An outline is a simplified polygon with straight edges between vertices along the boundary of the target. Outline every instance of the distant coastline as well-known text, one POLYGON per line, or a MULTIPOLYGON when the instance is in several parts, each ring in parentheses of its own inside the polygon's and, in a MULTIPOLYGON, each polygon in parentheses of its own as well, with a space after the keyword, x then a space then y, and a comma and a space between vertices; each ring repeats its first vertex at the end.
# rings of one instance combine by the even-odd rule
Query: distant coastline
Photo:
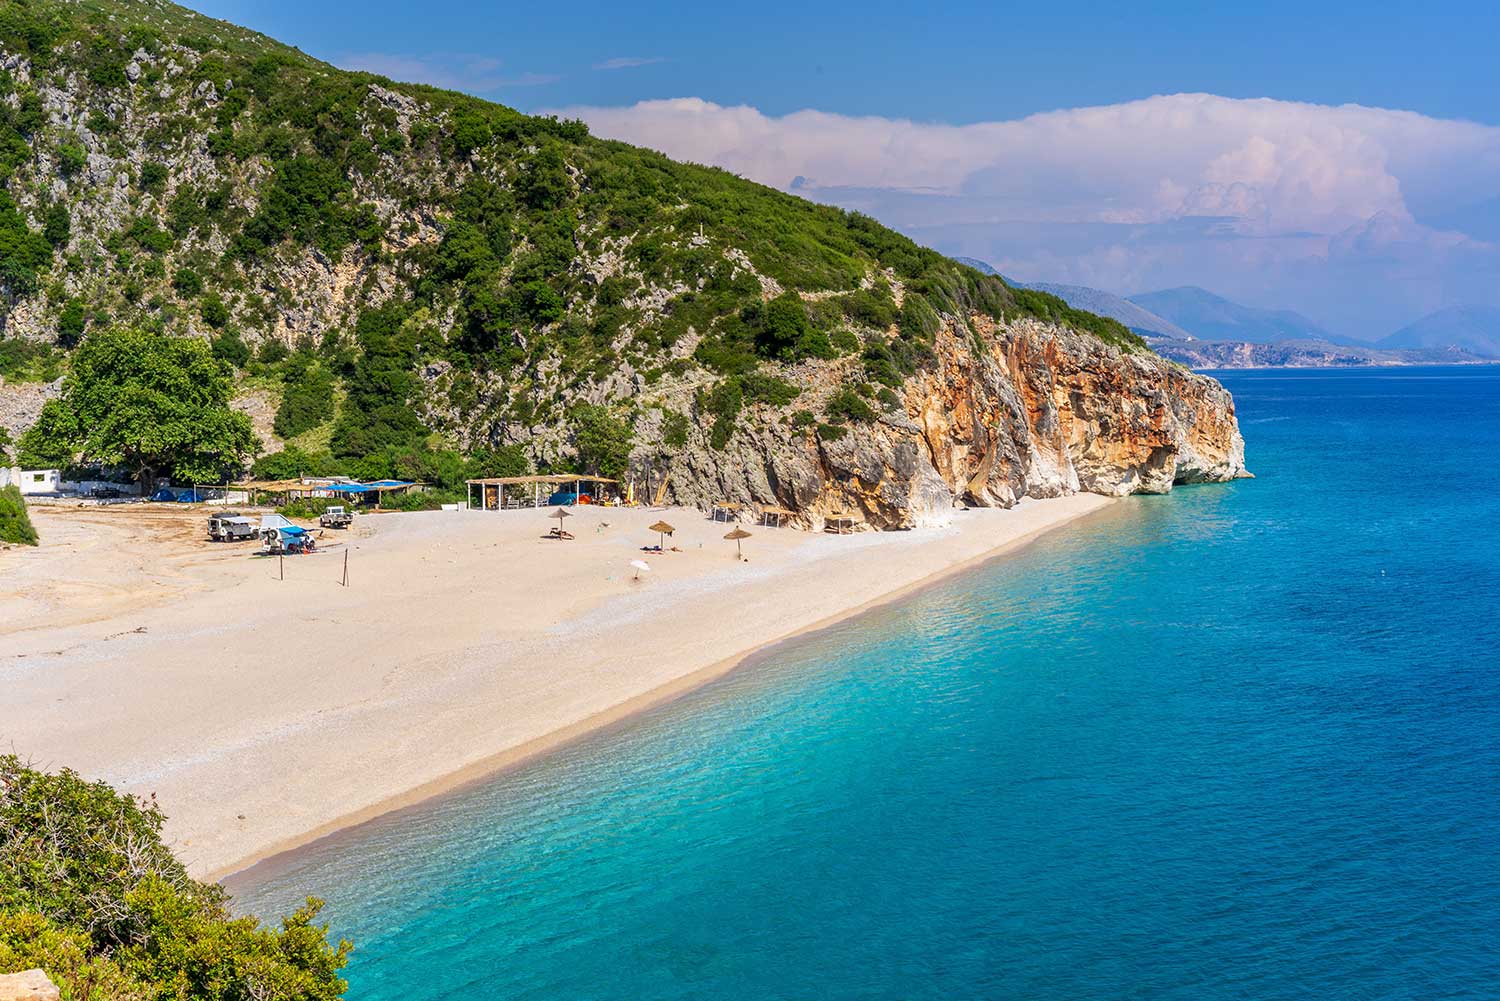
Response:
MULTIPOLYGON (((1193 285, 1125 296, 1086 286, 1048 282, 1022 282, 1006 276, 1008 283, 1057 296, 1073 307, 1117 320, 1143 339, 1161 356, 1196 370, 1278 368, 1364 367, 1500 363, 1500 309, 1478 305, 1447 306, 1394 331, 1368 339, 1340 336, 1306 316, 1291 310, 1247 306, 1193 285)), ((1000 274, 985 261, 958 256, 955 260, 988 274, 1000 274)))
POLYGON ((1433 365, 1500 365, 1500 359, 1481 357, 1460 349, 1385 350, 1313 341, 1300 341, 1269 343, 1185 341, 1162 338, 1148 338, 1149 345, 1161 356, 1197 371, 1211 371, 1276 368, 1357 368, 1406 367, 1433 365))

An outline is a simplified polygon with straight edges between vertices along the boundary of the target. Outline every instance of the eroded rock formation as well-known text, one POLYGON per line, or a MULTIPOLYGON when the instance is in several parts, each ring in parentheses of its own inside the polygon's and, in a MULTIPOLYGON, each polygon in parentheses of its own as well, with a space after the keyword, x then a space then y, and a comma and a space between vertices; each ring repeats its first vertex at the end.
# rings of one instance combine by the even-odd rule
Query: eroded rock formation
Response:
POLYGON ((795 429, 786 421, 763 419, 736 433, 722 454, 698 441, 670 461, 670 496, 678 502, 705 507, 716 500, 779 505, 799 511, 805 524, 819 529, 830 516, 854 514, 872 528, 899 529, 945 523, 956 505, 1010 507, 1023 498, 1053 497, 1084 491, 1110 495, 1169 492, 1175 484, 1225 481, 1248 475, 1233 399, 1216 380, 1190 372, 1147 351, 1124 352, 1093 337, 1029 319, 999 324, 978 316, 967 324, 950 321, 936 338, 937 365, 906 380, 902 393, 904 411, 884 413, 874 423, 851 423, 842 437, 822 436, 813 428, 795 429))

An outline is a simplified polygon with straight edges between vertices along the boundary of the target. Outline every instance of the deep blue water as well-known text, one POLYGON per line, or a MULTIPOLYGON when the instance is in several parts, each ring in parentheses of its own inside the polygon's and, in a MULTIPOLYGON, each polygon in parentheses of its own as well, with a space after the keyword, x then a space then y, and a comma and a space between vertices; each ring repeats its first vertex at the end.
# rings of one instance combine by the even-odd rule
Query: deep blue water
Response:
POLYGON ((334 930, 355 939, 350 998, 659 999, 715 998, 1418 999, 1500 997, 1500 369, 1472 369, 1223 373, 1237 400, 1256 480, 1131 499, 1007 559, 774 653, 690 697, 488 784, 318 845, 240 902, 265 913, 309 891, 326 897, 334 930))

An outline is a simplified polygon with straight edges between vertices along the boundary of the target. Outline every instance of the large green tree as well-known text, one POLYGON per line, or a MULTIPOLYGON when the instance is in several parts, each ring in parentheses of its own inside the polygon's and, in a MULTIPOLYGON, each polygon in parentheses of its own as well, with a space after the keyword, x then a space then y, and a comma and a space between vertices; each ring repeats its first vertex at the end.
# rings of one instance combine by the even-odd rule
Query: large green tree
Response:
POLYGON ((570 410, 569 419, 583 471, 618 479, 628 470, 630 456, 633 446, 633 432, 629 423, 611 415, 606 407, 581 403, 570 410))
POLYGON ((212 482, 238 472, 259 446, 248 417, 228 407, 233 388, 229 370, 202 341, 137 330, 113 330, 89 336, 78 349, 60 398, 47 403, 36 426, 21 439, 22 454, 126 467, 139 478, 144 492, 161 472, 183 482, 212 482))

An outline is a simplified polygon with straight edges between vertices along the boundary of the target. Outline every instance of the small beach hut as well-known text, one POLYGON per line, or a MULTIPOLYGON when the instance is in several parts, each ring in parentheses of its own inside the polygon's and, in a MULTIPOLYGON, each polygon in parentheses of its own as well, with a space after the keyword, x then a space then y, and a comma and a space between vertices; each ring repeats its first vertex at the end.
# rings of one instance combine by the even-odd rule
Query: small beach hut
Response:
POLYGON ((666 534, 672 534, 676 531, 673 526, 663 520, 657 522, 649 527, 648 531, 653 531, 659 533, 659 538, 658 549, 664 549, 664 538, 666 534))
POLYGON ((860 519, 850 514, 829 515, 825 520, 825 532, 842 535, 854 533, 860 523, 860 519))
POLYGON ((737 559, 743 560, 743 556, 741 546, 741 540, 751 537, 751 533, 741 528, 737 527, 725 535, 723 539, 736 541, 736 549, 737 559))
POLYGON ((563 529, 564 518, 573 516, 561 506, 552 513, 551 517, 558 519, 558 526, 555 530, 555 538, 563 539, 572 537, 563 529))
POLYGON ((767 505, 760 508, 760 522, 763 527, 781 527, 785 518, 795 516, 796 512, 783 507, 767 505))

